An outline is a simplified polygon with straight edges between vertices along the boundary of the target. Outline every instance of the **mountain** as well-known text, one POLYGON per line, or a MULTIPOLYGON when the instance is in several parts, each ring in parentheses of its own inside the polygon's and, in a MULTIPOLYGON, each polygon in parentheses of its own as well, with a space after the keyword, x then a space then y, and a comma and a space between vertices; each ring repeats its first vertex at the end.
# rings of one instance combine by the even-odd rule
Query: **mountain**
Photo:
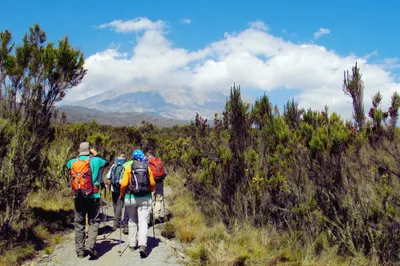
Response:
POLYGON ((176 120, 191 120, 195 118, 197 112, 204 117, 213 118, 216 112, 221 113, 224 109, 227 97, 221 93, 210 93, 205 101, 201 103, 194 101, 194 98, 189 95, 181 95, 172 97, 166 93, 163 95, 157 92, 151 91, 122 92, 108 91, 77 102, 69 103, 67 105, 82 106, 103 111, 105 113, 119 112, 120 113, 140 113, 157 115, 176 120))
POLYGON ((92 121, 92 120, 96 120, 99 124, 117 126, 129 126, 140 125, 143 120, 151 123, 158 126, 165 127, 170 127, 176 125, 181 125, 190 124, 190 121, 182 120, 176 120, 159 116, 153 114, 134 112, 127 112, 123 113, 119 112, 105 112, 98 110, 90 108, 79 106, 67 106, 66 105, 58 107, 60 117, 62 112, 65 112, 67 116, 67 122, 81 122, 88 123, 92 121))

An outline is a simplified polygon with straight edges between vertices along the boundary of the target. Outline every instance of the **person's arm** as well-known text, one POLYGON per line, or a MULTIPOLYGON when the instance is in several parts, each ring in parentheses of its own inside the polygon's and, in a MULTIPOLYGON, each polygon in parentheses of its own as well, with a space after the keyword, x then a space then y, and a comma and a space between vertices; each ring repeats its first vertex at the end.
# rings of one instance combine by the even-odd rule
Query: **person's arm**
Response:
POLYGON ((164 164, 164 171, 165 175, 164 173, 164 179, 169 173, 166 167, 165 166, 164 164))
POLYGON ((129 183, 131 168, 131 166, 127 166, 124 170, 123 177, 121 181, 120 193, 120 197, 123 199, 125 196, 127 187, 129 183))
POLYGON ((97 155, 95 156, 92 154, 91 166, 94 173, 97 169, 97 176, 92 175, 92 180, 94 184, 98 184, 100 186, 100 190, 106 187, 105 186, 105 185, 102 173, 103 173, 104 167, 106 166, 107 160, 99 156, 98 157, 96 152, 95 154, 97 155))
POLYGON ((100 184, 100 189, 102 189, 106 188, 106 187, 103 176, 103 172, 104 168, 102 166, 99 170, 98 176, 100 184))
POLYGON ((149 166, 148 169, 150 181, 150 192, 154 192, 155 190, 156 182, 155 184, 154 176, 149 166))
POLYGON ((109 165, 109 162, 103 157, 98 154, 96 150, 92 148, 91 150, 90 148, 90 151, 93 156, 93 157, 101 159, 100 168, 103 167, 105 167, 109 165))
POLYGON ((102 166, 99 170, 99 181, 102 183, 104 183, 103 173, 104 169, 102 166))
POLYGON ((69 170, 72 168, 72 163, 74 160, 75 159, 71 159, 66 163, 65 167, 69 170))
POLYGON ((101 163, 101 167, 107 167, 109 164, 109 162, 104 158, 99 155, 96 155, 95 157, 100 159, 101 163))

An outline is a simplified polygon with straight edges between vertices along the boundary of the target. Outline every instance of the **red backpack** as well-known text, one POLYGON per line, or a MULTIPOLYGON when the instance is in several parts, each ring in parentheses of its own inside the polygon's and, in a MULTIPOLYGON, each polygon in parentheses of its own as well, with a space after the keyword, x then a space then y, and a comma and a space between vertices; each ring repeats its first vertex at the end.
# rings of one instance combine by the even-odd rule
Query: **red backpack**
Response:
POLYGON ((161 158, 158 158, 154 157, 148 160, 150 168, 153 174, 155 181, 158 181, 163 179, 166 175, 164 166, 162 161, 161 158))

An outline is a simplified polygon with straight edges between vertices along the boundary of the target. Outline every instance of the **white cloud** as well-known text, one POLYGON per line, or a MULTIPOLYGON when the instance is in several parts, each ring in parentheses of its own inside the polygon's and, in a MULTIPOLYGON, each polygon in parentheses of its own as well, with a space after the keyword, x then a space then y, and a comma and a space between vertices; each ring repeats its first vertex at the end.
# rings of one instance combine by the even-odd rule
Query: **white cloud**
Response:
POLYGON ((400 62, 399 58, 386 58, 383 60, 383 64, 381 66, 385 69, 393 69, 400 68, 400 62))
POLYGON ((181 22, 185 24, 191 24, 192 21, 188 18, 184 19, 183 18, 181 22))
POLYGON ((158 19, 155 23, 147 18, 139 17, 141 18, 136 18, 132 20, 125 21, 119 20, 115 20, 109 23, 102 24, 97 27, 101 29, 107 28, 111 28, 115 30, 117 32, 125 33, 130 32, 137 32, 145 30, 160 30, 164 28, 166 24, 162 21, 158 19))
POLYGON ((368 54, 363 57, 365 60, 369 60, 371 57, 379 55, 378 54, 378 50, 374 50, 374 51, 368 54))
POLYGON ((263 21, 257 20, 258 21, 249 22, 250 27, 252 28, 261 30, 266 31, 268 30, 268 28, 263 21))
POLYGON ((330 30, 329 29, 321 28, 316 32, 314 34, 314 39, 318 39, 324 35, 326 35, 330 33, 330 30))
POLYGON ((351 99, 344 95, 342 88, 344 70, 350 70, 357 60, 365 85, 364 97, 366 109, 370 106, 372 96, 380 89, 384 97, 384 103, 388 106, 392 92, 400 90, 400 85, 388 66, 398 66, 395 59, 386 60, 386 66, 368 63, 368 56, 359 57, 355 55, 341 56, 334 51, 312 43, 296 44, 275 36, 267 32, 267 26, 260 21, 250 23, 248 28, 238 33, 225 33, 224 38, 211 43, 200 49, 192 51, 173 46, 165 31, 165 23, 161 21, 154 22, 144 18, 127 21, 120 21, 103 24, 103 28, 112 27, 117 31, 126 32, 143 30, 143 34, 137 38, 137 42, 129 54, 120 52, 116 47, 90 55, 86 60, 87 75, 79 86, 71 90, 67 96, 66 101, 75 101, 107 91, 126 91, 149 90, 158 91, 171 102, 182 105, 201 103, 216 91, 228 93, 233 83, 240 84, 242 88, 259 89, 261 95, 263 91, 278 90, 282 88, 295 89, 300 92, 295 97, 303 108, 323 109, 326 103, 332 111, 339 112, 347 118, 351 117, 351 99))

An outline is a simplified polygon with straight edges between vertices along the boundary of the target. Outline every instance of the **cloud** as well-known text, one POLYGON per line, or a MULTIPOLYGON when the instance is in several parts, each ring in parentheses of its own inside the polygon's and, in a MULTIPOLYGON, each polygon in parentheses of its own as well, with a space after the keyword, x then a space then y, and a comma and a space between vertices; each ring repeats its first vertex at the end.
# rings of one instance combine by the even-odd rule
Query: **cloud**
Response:
POLYGON ((371 105, 371 98, 379 89, 384 97, 383 102, 388 106, 392 92, 400 90, 400 85, 390 67, 399 65, 395 59, 386 59, 386 65, 368 63, 368 56, 358 56, 351 54, 343 57, 334 51, 313 43, 296 44, 267 32, 267 26, 261 21, 251 22, 246 29, 237 33, 225 33, 224 37, 196 50, 190 50, 174 46, 167 36, 164 22, 158 21, 154 22, 144 18, 127 21, 120 21, 103 24, 105 28, 111 25, 116 30, 126 32, 142 30, 143 34, 138 37, 131 52, 125 54, 115 47, 90 55, 84 63, 89 72, 81 84, 69 92, 65 101, 75 101, 109 91, 116 93, 141 90, 157 91, 167 98, 167 101, 182 105, 200 104, 211 97, 213 91, 228 94, 233 83, 240 84, 243 89, 260 90, 260 95, 265 91, 284 89, 292 89, 296 99, 301 107, 322 110, 327 103, 331 112, 335 111, 347 118, 351 117, 352 108, 351 99, 344 95, 342 88, 344 70, 350 70, 357 60, 365 85, 364 97, 366 109, 371 105))
POLYGON ((102 29, 107 28, 111 28, 117 32, 124 33, 133 32, 137 32, 145 30, 160 30, 164 28, 166 24, 162 21, 158 19, 155 23, 147 18, 141 17, 140 18, 136 18, 132 20, 125 21, 119 20, 115 20, 111 22, 99 25, 98 28, 102 29))
POLYGON ((326 35, 330 33, 330 30, 329 29, 321 28, 316 32, 314 34, 314 39, 318 39, 324 35, 326 35))
POLYGON ((188 18, 184 19, 182 19, 181 22, 185 24, 191 24, 192 21, 188 18))
POLYGON ((377 56, 378 54, 378 50, 374 50, 374 51, 368 54, 363 57, 366 61, 367 60, 374 56, 377 56))
POLYGON ((383 64, 380 65, 385 69, 393 69, 400 68, 400 62, 399 58, 386 58, 383 60, 383 64))
POLYGON ((251 22, 249 22, 249 26, 254 29, 258 29, 263 31, 267 31, 268 29, 267 25, 264 25, 266 24, 262 21, 258 20, 257 21, 251 22))

